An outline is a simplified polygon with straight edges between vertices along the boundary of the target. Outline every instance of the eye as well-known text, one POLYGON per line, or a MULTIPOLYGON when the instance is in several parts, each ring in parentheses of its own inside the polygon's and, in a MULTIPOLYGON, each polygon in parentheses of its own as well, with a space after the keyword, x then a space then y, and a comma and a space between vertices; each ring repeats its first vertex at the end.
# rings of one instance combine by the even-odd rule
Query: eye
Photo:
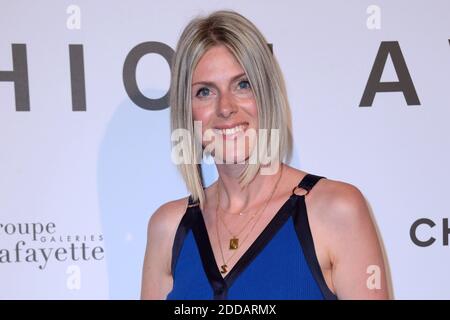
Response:
POLYGON ((201 88, 197 91, 196 96, 205 97, 209 95, 210 91, 208 88, 204 87, 202 88, 201 88))
POLYGON ((249 89, 251 88, 250 84, 248 80, 244 80, 240 81, 238 85, 240 89, 249 89))

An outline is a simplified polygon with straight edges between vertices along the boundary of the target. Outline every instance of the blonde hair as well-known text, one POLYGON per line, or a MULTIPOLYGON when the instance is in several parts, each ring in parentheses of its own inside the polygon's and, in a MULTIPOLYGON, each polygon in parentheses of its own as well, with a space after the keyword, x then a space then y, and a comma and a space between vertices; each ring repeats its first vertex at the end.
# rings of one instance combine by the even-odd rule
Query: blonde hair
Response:
MULTIPOLYGON (((258 113, 259 129, 268 129, 268 137, 272 129, 279 129, 279 159, 290 160, 292 149, 292 131, 290 109, 283 77, 279 65, 272 53, 265 38, 252 22, 234 11, 221 10, 212 13, 205 17, 197 17, 190 21, 182 33, 177 45, 172 62, 172 72, 170 92, 171 118, 171 129, 173 133, 175 129, 186 129, 190 134, 191 140, 186 146, 189 150, 185 153, 189 159, 178 166, 188 189, 194 201, 199 200, 202 208, 205 201, 201 172, 197 159, 201 158, 201 146, 194 142, 194 127, 191 106, 191 86, 193 72, 199 60, 207 50, 216 45, 223 45, 227 47, 240 63, 246 73, 254 94, 256 101, 258 113)), ((241 174, 239 182, 242 189, 254 179, 261 167, 258 159, 256 164, 247 165, 241 174)))

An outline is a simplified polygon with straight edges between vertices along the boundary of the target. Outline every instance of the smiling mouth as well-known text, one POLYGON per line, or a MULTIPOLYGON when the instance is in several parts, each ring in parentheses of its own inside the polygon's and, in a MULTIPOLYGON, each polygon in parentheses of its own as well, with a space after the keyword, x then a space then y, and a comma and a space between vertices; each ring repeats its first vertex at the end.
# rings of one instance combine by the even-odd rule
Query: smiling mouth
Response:
POLYGON ((230 138, 238 135, 245 132, 248 127, 248 123, 242 123, 244 124, 239 124, 233 127, 229 128, 213 128, 213 132, 218 135, 221 135, 227 138, 230 138))

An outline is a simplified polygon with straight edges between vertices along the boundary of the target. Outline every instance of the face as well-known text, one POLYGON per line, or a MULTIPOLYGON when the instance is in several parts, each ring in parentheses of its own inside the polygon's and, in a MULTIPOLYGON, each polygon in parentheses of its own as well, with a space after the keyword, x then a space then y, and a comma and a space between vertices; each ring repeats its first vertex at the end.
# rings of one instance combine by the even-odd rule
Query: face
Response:
POLYGON ((256 135, 258 127, 258 118, 256 101, 251 87, 244 70, 232 53, 223 44, 211 48, 201 57, 193 73, 191 93, 192 99, 192 111, 194 121, 200 121, 202 126, 202 144, 214 157, 216 162, 221 161, 228 163, 241 163, 248 158, 255 145, 256 135))

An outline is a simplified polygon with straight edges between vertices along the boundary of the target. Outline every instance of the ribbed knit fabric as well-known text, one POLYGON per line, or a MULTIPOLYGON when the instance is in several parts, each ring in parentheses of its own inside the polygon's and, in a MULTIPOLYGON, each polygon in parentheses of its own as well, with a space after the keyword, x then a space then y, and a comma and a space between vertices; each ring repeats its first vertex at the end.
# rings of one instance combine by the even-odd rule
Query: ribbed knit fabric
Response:
MULTIPOLYGON (((234 299, 238 300, 251 299, 259 300, 272 299, 276 300, 283 299, 287 300, 300 299, 337 299, 327 286, 322 274, 316 255, 307 215, 304 196, 292 194, 258 237, 227 275, 223 278, 216 264, 201 211, 199 206, 192 206, 188 208, 178 227, 173 245, 172 260, 173 289, 166 298, 175 300, 190 299, 234 299)), ((302 179, 298 186, 309 191, 323 177, 309 174, 302 179)), ((193 204, 190 198, 189 204, 193 204)))

